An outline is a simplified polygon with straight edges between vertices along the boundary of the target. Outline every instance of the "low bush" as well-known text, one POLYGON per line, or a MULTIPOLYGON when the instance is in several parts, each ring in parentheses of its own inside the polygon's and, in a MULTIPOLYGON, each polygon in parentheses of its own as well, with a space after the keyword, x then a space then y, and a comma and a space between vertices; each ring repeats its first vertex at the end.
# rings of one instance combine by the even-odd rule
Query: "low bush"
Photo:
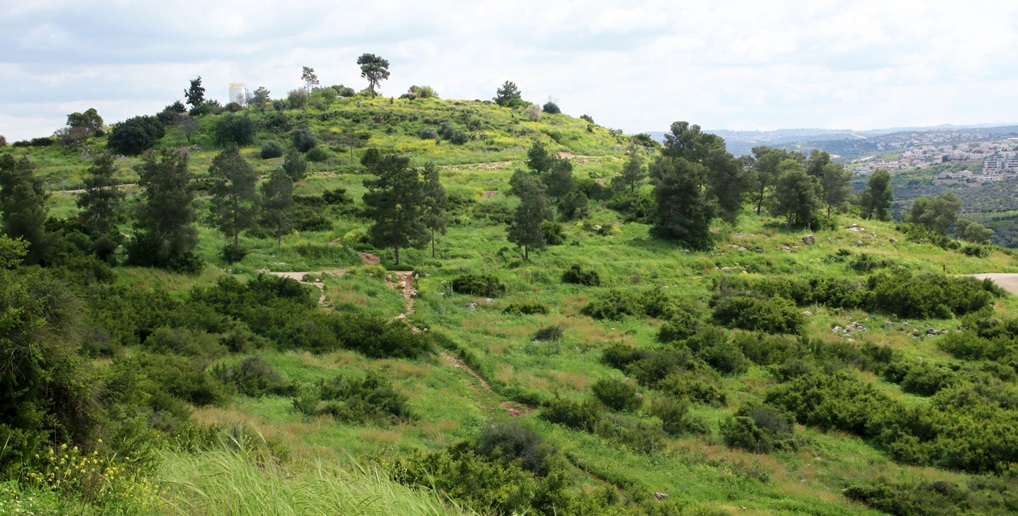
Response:
POLYGON ((526 427, 515 421, 508 421, 488 425, 478 436, 475 446, 477 453, 491 459, 499 459, 508 463, 518 460, 523 469, 529 471, 540 474, 547 474, 549 468, 547 462, 548 457, 552 452, 542 441, 541 436, 533 429, 526 427))
POLYGON ((641 394, 637 390, 636 386, 632 383, 617 379, 603 379, 596 382, 592 385, 592 390, 596 398, 607 407, 612 410, 618 411, 635 412, 643 405, 641 394))
POLYGON ((291 384, 274 368, 259 357, 255 356, 246 358, 232 365, 220 364, 212 368, 212 375, 224 383, 235 386, 241 394, 252 397, 260 397, 268 395, 291 395, 291 384))
POLYGON ((560 398, 555 398, 542 408, 539 414, 540 418, 552 423, 583 431, 594 432, 597 423, 601 416, 598 406, 592 402, 577 402, 560 398))
POLYGON ((574 285, 584 285, 588 287, 601 287, 601 274, 596 270, 590 269, 586 269, 579 265, 571 265, 562 275, 562 283, 570 283, 574 285))
POLYGON ((274 141, 267 142, 261 147, 260 154, 261 159, 268 159, 277 158, 283 156, 283 150, 282 146, 278 143, 274 141))
POLYGON ((510 315, 522 315, 545 314, 549 314, 549 307, 543 303, 536 301, 529 301, 525 300, 511 303, 504 308, 503 312, 510 315))
POLYGON ((304 386, 293 399, 293 406, 298 412, 311 416, 326 414, 330 415, 341 421, 355 423, 375 422, 390 423, 412 420, 413 415, 407 406, 408 397, 394 390, 389 382, 384 377, 369 372, 366 377, 362 379, 338 376, 328 381, 323 381, 311 386, 304 386))
POLYGON ((457 293, 477 296, 492 297, 490 298, 498 297, 506 293, 506 287, 496 276, 489 274, 464 274, 455 278, 452 283, 453 291, 457 293))
POLYGON ((801 332, 805 324, 805 318, 795 304, 785 298, 777 297, 766 299, 742 295, 722 296, 712 302, 714 320, 720 324, 730 327, 753 331, 761 331, 774 334, 797 334, 801 332))

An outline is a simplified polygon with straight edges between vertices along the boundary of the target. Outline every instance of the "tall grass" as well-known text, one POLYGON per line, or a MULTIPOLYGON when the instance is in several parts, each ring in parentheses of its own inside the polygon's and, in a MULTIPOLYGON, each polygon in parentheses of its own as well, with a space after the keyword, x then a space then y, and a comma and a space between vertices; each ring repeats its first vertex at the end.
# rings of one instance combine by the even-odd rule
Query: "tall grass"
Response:
POLYGON ((289 469, 253 451, 222 449, 195 454, 171 453, 164 456, 156 479, 166 488, 164 497, 169 514, 194 515, 204 514, 213 515, 266 514, 303 516, 316 514, 359 515, 442 515, 463 513, 456 506, 442 500, 434 493, 409 488, 394 482, 375 466, 354 465, 348 468, 324 462, 319 458, 289 469))

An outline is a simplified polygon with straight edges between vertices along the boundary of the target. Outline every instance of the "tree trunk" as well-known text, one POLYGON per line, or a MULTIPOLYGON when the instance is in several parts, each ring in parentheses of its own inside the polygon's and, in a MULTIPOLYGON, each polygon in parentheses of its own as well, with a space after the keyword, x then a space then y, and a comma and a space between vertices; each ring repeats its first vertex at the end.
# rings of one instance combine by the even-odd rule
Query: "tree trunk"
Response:
POLYGON ((526 245, 524 245, 525 259, 525 261, 529 261, 529 247, 526 245))
POLYGON ((433 227, 431 230, 431 242, 432 258, 436 258, 435 241, 435 230, 433 227))
POLYGON ((395 264, 396 266, 400 265, 400 262, 399 247, 397 244, 394 248, 395 260, 395 264))

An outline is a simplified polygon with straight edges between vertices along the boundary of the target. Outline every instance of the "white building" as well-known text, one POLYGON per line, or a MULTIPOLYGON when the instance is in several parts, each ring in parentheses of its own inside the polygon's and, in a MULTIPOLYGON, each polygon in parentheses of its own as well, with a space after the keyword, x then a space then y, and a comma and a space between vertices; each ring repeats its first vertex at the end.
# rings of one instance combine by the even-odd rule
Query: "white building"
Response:
POLYGON ((236 102, 242 106, 247 105, 248 92, 244 83, 230 83, 229 88, 229 101, 226 103, 232 102, 236 102))

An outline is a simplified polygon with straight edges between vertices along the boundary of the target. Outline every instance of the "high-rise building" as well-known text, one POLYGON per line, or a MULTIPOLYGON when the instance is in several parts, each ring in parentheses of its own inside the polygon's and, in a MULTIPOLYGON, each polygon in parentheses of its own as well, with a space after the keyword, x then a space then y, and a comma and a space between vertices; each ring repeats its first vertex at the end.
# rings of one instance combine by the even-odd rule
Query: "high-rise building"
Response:
POLYGON ((248 92, 244 83, 230 83, 229 88, 229 102, 236 102, 244 107, 247 104, 248 92))

